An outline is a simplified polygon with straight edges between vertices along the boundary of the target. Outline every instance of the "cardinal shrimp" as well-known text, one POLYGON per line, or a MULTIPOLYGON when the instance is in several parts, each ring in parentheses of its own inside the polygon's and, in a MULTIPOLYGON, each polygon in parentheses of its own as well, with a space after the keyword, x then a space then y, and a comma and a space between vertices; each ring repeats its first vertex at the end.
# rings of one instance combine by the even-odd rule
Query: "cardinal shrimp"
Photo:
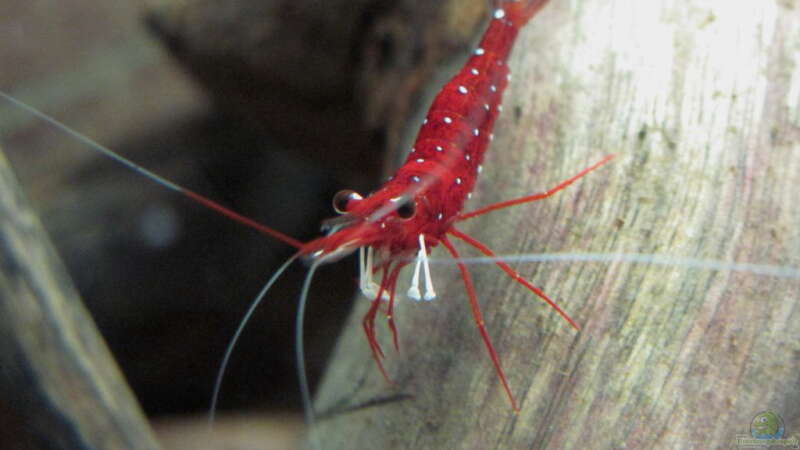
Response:
MULTIPOLYGON (((518 206, 464 223, 464 230, 505 255, 502 259, 549 295, 583 330, 576 334, 559 315, 534 307, 530 291, 493 274, 494 267, 468 265, 486 326, 511 390, 498 380, 499 367, 486 361, 486 342, 476 331, 460 269, 438 255, 427 255, 432 240, 412 236, 413 249, 403 261, 411 265, 411 282, 399 281, 380 250, 373 250, 374 279, 360 284, 373 300, 360 303, 317 398, 318 410, 335 411, 344 398, 363 407, 318 423, 320 432, 343 427, 340 419, 364 424, 358 434, 359 443, 396 442, 414 429, 418 447, 451 448, 477 442, 512 447, 546 439, 551 446, 593 442, 639 442, 653 436, 678 446, 692 436, 685 417, 696 417, 702 403, 721 419, 709 431, 711 441, 722 441, 764 403, 786 407, 779 377, 797 364, 780 356, 791 353, 797 332, 793 303, 797 296, 797 213, 786 207, 792 181, 798 174, 795 146, 785 125, 794 121, 797 105, 787 100, 786 110, 755 107, 766 90, 742 80, 758 80, 757 67, 790 67, 787 52, 760 53, 762 42, 782 42, 792 36, 791 17, 779 14, 780 6, 760 10, 713 8, 713 18, 697 29, 686 26, 695 19, 679 14, 686 6, 665 6, 650 13, 619 1, 617 6, 552 4, 525 33, 509 66, 518 68, 501 117, 470 207, 493 203, 548 189, 587 164, 587 148, 618 153, 615 163, 538 206, 518 206), (761 402, 742 395, 726 373, 749 379, 759 374, 769 379, 761 402), (707 64, 696 67, 682 56, 642 50, 635 42, 645 42, 665 50, 674 41, 703 55, 707 64), (566 253, 564 263, 528 264, 532 252, 572 252, 578 250, 599 255, 592 263, 589 255, 566 253), (375 331, 363 315, 384 318, 392 298, 382 299, 389 285, 396 287, 392 323, 375 331), (437 300, 414 302, 399 299, 413 282, 417 255, 421 264, 416 284, 420 297, 435 292, 437 300), (375 359, 406 396, 375 403, 374 398, 394 392, 375 368, 375 359), (757 36, 734 55, 720 50, 738 35, 757 36), (696 88, 669 77, 678 72, 704 81, 696 88), (755 346, 783 349, 760 357, 771 362, 751 359, 755 346), (754 72, 722 70, 745 57, 754 72), (510 414, 500 396, 519 402, 520 415, 510 414), (393 421, 375 427, 373 405, 393 421), (765 32, 746 34, 759 23, 773 24, 765 32), (703 79, 701 67, 712 67, 717 78, 703 79), (533 429, 560 430, 555 434, 527 430, 527 424, 543 424, 533 429), (728 111, 732 114, 692 115, 699 111, 728 111), (477 410, 469 421, 454 412, 477 410), (605 67, 611 76, 605 79, 595 67, 605 67), (672 117, 668 104, 685 113, 672 117), (397 357, 388 357, 395 345, 402 350, 397 357), (548 88, 538 81, 559 78, 548 88), (613 34, 600 28, 614 22, 613 34), (775 124, 753 128, 750 122, 775 124), (673 30, 693 30, 688 37, 673 30), (630 422, 631 411, 642 412, 630 422)), ((347 214, 327 224, 343 238, 318 241, 306 253, 339 258, 338 248, 352 249, 353 211, 369 206, 362 197, 344 193, 337 204, 347 214)), ((385 213, 410 220, 429 211, 410 204, 405 187, 390 197, 398 207, 385 213)), ((791 78, 767 71, 766 86, 791 88, 791 78)), ((341 445, 361 446, 347 435, 341 445)))

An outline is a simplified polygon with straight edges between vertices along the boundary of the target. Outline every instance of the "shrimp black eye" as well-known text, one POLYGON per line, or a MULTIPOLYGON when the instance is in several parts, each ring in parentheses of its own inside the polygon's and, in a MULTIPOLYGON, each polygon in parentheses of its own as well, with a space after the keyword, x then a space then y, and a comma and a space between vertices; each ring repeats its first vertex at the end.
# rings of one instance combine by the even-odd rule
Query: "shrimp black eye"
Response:
POLYGON ((345 214, 348 210, 348 206, 351 201, 359 201, 363 199, 361 195, 356 192, 352 190, 341 190, 334 195, 332 202, 333 207, 336 212, 340 214, 345 214))
POLYGON ((400 204, 396 210, 396 212, 399 218, 406 220, 413 218, 416 213, 416 205, 414 201, 409 199, 404 201, 400 204))

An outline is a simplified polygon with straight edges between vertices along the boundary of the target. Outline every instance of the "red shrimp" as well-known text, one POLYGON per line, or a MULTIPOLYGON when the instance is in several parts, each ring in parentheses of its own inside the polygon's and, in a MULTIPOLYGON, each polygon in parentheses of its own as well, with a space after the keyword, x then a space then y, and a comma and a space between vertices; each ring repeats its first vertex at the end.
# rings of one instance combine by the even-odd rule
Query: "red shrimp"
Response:
MULTIPOLYGON (((173 183, 128 160, 44 114, 1 92, 0 96, 150 179, 234 220, 288 244, 298 250, 271 278, 252 303, 229 345, 219 371, 213 393, 210 417, 212 421, 224 371, 231 353, 245 325, 272 285, 292 262, 302 256, 314 260, 302 290, 297 332, 297 348, 303 398, 310 418, 310 401, 302 358, 302 318, 309 285, 317 265, 339 259, 359 249, 361 258, 360 289, 373 300, 361 323, 374 359, 385 380, 391 381, 381 362, 384 354, 376 338, 374 322, 382 301, 387 300, 386 316, 395 348, 399 348, 397 332, 392 316, 399 271, 411 261, 416 261, 416 269, 408 295, 413 299, 431 300, 436 297, 428 265, 428 250, 441 243, 455 259, 464 282, 474 320, 513 410, 519 410, 484 323, 470 274, 448 236, 462 240, 485 255, 495 257, 494 253, 482 243, 455 228, 454 223, 503 208, 549 197, 610 160, 613 154, 544 192, 489 205, 465 214, 461 210, 474 187, 486 149, 491 141, 494 122, 502 109, 501 100, 509 79, 509 70, 506 63, 519 30, 546 4, 548 0, 494 0, 492 18, 478 46, 461 70, 442 89, 433 102, 407 159, 395 176, 369 196, 363 197, 352 191, 343 191, 334 196, 334 207, 342 215, 326 222, 329 234, 305 244, 269 227, 259 224, 196 193, 173 183), (424 294, 419 291, 420 270, 424 275, 424 294), (381 277, 377 284, 371 280, 376 273, 381 277)), ((504 262, 497 260, 496 264, 510 277, 542 299, 577 330, 579 326, 542 291, 525 280, 504 262)))
MULTIPOLYGON (((408 296, 420 299, 418 283, 420 268, 424 268, 426 283, 424 297, 427 301, 435 297, 427 259, 427 250, 441 243, 456 260, 467 291, 473 316, 513 410, 519 410, 485 326, 470 276, 448 236, 462 240, 488 256, 496 256, 488 247, 454 227, 457 222, 502 208, 548 197, 609 160, 609 156, 546 192, 495 204, 467 213, 460 212, 474 187, 486 149, 491 141, 494 123, 501 109, 502 96, 510 77, 506 62, 519 31, 545 4, 548 0, 514 1, 494 1, 495 8, 489 25, 478 46, 464 66, 443 88, 432 103, 408 158, 392 179, 366 198, 351 191, 339 192, 333 202, 342 216, 329 222, 335 232, 302 246, 299 253, 313 256, 318 262, 336 259, 357 249, 366 249, 366 258, 361 254, 361 288, 365 294, 373 297, 372 305, 364 317, 362 324, 375 361, 384 377, 390 380, 381 362, 384 354, 375 336, 374 321, 382 299, 388 300, 387 318, 394 346, 398 347, 397 331, 392 317, 396 283, 400 269, 416 256, 416 270, 408 296), (376 286, 371 280, 374 271, 380 273, 380 283, 376 286), (373 265, 373 252, 377 257, 373 265)), ((579 326, 542 291, 529 283, 502 261, 497 261, 497 265, 510 277, 542 299, 577 330, 579 326)))

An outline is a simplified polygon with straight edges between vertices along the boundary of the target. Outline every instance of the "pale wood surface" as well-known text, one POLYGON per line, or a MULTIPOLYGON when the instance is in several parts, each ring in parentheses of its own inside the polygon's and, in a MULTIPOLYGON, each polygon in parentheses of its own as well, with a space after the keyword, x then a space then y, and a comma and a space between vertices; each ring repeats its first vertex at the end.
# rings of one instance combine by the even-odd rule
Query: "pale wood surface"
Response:
POLYGON ((799 433, 797 373, 800 366, 800 323, 796 304, 800 293, 800 213, 793 201, 800 177, 800 54, 800 14, 795 1, 731 2, 724 1, 646 2, 618 1, 553 2, 523 31, 510 64, 514 78, 471 207, 544 190, 612 151, 618 155, 614 162, 552 199, 475 219, 462 227, 501 254, 572 252, 621 252, 784 266, 790 278, 740 272, 622 262, 514 264, 517 269, 556 299, 584 327, 578 334, 533 296, 489 265, 472 266, 488 327, 522 411, 513 415, 471 319, 462 284, 453 265, 434 267, 439 299, 429 304, 401 303, 397 316, 402 352, 395 353, 383 332, 387 369, 398 385, 389 387, 376 370, 359 323, 368 302, 358 305, 334 354, 315 406, 326 414, 317 424, 316 435, 326 448, 728 448, 738 434, 748 434, 752 417, 769 408, 784 417, 787 436, 799 433))
POLYGON ((290 450, 299 448, 304 426, 301 415, 277 414, 263 414, 252 412, 248 412, 219 417, 214 426, 213 431, 209 430, 206 416, 195 416, 165 417, 153 422, 153 428, 161 444, 167 450, 190 450, 205 449, 244 450, 261 449, 276 450, 290 450))

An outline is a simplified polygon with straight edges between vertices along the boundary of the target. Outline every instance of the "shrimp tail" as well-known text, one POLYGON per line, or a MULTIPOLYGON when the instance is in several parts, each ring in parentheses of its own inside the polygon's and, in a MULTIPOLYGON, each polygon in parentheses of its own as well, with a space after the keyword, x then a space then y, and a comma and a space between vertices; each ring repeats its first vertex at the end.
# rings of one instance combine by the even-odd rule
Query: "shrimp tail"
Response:
POLYGON ((501 14, 517 28, 521 28, 523 26, 545 6, 549 0, 493 0, 492 4, 495 9, 495 17, 498 18, 496 14, 501 14))

